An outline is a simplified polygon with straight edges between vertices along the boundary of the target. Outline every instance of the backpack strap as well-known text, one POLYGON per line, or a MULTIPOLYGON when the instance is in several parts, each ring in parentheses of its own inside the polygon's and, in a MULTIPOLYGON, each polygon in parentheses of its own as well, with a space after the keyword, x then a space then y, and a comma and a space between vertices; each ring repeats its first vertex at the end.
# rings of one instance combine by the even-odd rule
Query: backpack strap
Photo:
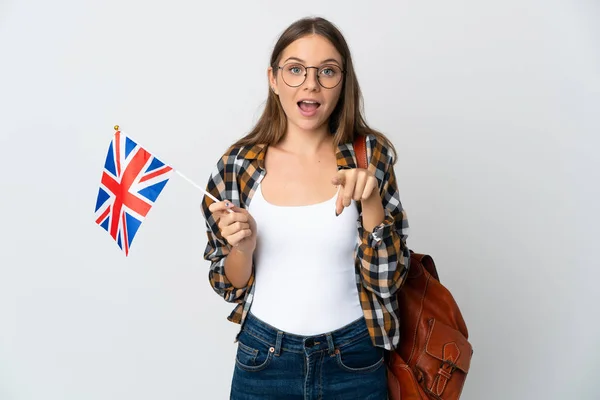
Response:
POLYGON ((366 147, 366 136, 360 135, 356 135, 353 145, 357 161, 357 168, 368 169, 368 161, 366 147))

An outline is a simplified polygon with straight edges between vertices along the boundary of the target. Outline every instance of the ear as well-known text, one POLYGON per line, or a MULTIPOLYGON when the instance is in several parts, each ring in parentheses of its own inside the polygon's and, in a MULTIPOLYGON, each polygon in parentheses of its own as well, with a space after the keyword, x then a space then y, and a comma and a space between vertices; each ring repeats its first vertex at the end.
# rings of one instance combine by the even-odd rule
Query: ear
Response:
POLYGON ((272 90, 275 95, 278 95, 277 82, 273 69, 270 65, 267 71, 270 89, 272 90))

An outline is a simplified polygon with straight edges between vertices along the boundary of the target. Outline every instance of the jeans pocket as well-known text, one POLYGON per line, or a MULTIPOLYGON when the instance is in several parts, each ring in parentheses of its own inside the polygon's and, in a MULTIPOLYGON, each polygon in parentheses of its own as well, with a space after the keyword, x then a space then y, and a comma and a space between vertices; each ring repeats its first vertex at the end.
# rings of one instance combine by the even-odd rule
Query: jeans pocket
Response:
POLYGON ((370 337, 368 334, 356 341, 339 347, 336 351, 337 362, 340 368, 348 372, 354 372, 365 373, 372 372, 384 365, 384 350, 373 345, 370 337))
POLYGON ((243 370, 250 372, 256 372, 265 369, 271 362, 274 352, 274 348, 255 337, 253 335, 243 331, 238 338, 238 347, 236 355, 236 365, 243 370))

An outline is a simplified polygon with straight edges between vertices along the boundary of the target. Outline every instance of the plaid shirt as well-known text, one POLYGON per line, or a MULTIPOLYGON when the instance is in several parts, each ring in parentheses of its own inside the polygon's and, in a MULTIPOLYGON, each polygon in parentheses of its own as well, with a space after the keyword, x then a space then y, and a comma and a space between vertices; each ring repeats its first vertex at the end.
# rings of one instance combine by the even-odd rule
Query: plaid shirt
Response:
MULTIPOLYGON (((401 204, 390 152, 375 136, 367 136, 367 154, 369 161, 369 169, 377 179, 385 213, 384 221, 370 233, 362 227, 361 216, 357 222, 357 241, 354 251, 358 293, 368 329, 374 345, 390 350, 397 346, 400 338, 397 291, 402 286, 408 271, 410 253, 406 243, 409 227, 405 211, 401 204)), ((260 182, 265 175, 264 161, 266 145, 233 148, 222 156, 208 180, 207 191, 220 200, 229 200, 237 206, 247 208, 260 182)), ((242 325, 252 304, 254 289, 254 268, 246 287, 236 289, 226 277, 224 269, 225 259, 231 248, 221 235, 218 227, 208 208, 212 202, 206 195, 201 206, 206 222, 208 240, 203 259, 210 261, 209 281, 213 289, 228 302, 238 303, 227 319, 242 325)), ((352 143, 340 144, 336 151, 338 170, 356 168, 357 164, 352 143)), ((360 213, 360 202, 356 202, 360 213)))

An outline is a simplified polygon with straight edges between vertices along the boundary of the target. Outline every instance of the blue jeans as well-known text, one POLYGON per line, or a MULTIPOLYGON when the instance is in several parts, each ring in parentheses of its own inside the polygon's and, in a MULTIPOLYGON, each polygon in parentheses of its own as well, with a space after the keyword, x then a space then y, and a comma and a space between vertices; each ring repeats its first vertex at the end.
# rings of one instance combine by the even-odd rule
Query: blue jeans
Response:
POLYGON ((285 333, 269 325, 249 313, 238 337, 238 346, 232 383, 230 400, 300 399, 305 400, 329 399, 387 400, 387 371, 384 361, 384 350, 373 345, 363 318, 332 332, 315 336, 301 336, 285 333))

